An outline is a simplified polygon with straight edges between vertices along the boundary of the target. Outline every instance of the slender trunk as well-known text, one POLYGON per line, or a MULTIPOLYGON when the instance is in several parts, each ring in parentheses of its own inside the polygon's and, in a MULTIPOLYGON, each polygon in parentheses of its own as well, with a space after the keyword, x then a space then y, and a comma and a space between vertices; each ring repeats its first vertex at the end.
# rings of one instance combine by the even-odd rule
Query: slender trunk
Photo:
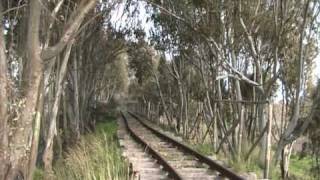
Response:
MULTIPOLYGON (((175 75, 173 75, 176 80, 178 85, 179 95, 180 103, 178 109, 179 107, 179 117, 177 119, 176 130, 179 134, 181 130, 181 126, 183 123, 183 117, 185 105, 184 97, 183 86, 181 79, 181 71, 178 71, 177 67, 176 62, 173 61, 172 63, 173 73, 175 75)), ((184 132, 185 128, 183 125, 183 134, 184 132)), ((181 60, 180 63, 181 65, 181 60)), ((179 69, 181 69, 180 67, 179 69)))
POLYGON ((38 152, 39 140, 40 136, 41 120, 43 112, 44 100, 44 82, 42 79, 39 91, 39 97, 36 114, 34 119, 33 134, 31 147, 29 164, 29 168, 28 172, 29 172, 27 180, 32 180, 33 178, 33 172, 35 168, 36 164, 37 156, 38 152))
MULTIPOLYGON (((215 152, 217 150, 218 142, 218 135, 217 120, 218 120, 217 115, 214 116, 213 133, 214 133, 213 136, 213 146, 215 152)), ((216 112, 217 110, 217 105, 215 102, 213 112, 216 112)))
POLYGON ((292 149, 293 143, 292 143, 288 145, 283 149, 282 153, 282 157, 281 161, 282 160, 280 164, 281 168, 281 175, 283 179, 288 179, 289 175, 289 166, 290 160, 292 149))
POLYGON ((303 22, 300 28, 299 50, 298 61, 299 66, 298 67, 298 77, 296 87, 296 91, 295 98, 294 107, 290 121, 284 133, 280 139, 279 145, 276 151, 275 156, 276 161, 274 162, 276 163, 280 156, 280 152, 289 144, 293 142, 290 139, 291 136, 292 138, 292 134, 297 125, 298 121, 300 117, 300 104, 301 98, 300 96, 302 89, 304 78, 304 48, 303 41, 305 37, 305 27, 306 25, 308 8, 310 3, 310 0, 308 0, 305 5, 303 15, 303 22))
POLYGON ((164 99, 160 85, 159 80, 156 74, 155 73, 154 71, 153 74, 156 81, 160 97, 162 105, 163 105, 165 114, 168 122, 169 127, 172 127, 172 120, 169 115, 167 106, 164 99))
POLYGON ((51 116, 48 134, 46 141, 46 144, 43 156, 44 167, 45 169, 46 175, 50 175, 52 170, 53 148, 53 141, 54 137, 57 133, 56 125, 57 117, 58 112, 60 103, 60 98, 62 93, 63 87, 63 83, 67 68, 69 58, 71 49, 72 48, 72 44, 71 43, 67 46, 64 57, 59 74, 59 78, 57 86, 57 90, 55 96, 55 100, 54 102, 51 116))
POLYGON ((150 101, 148 101, 147 106, 147 116, 150 120, 151 116, 150 117, 151 114, 151 106, 150 101))
POLYGON ((266 148, 267 140, 267 133, 264 131, 263 131, 267 124, 265 116, 265 105, 263 104, 258 104, 257 108, 258 118, 260 120, 259 123, 259 132, 264 134, 263 135, 260 144, 261 149, 260 156, 260 161, 263 163, 265 159, 265 155, 267 151, 267 146, 266 148))
POLYGON ((188 130, 189 126, 189 122, 188 109, 188 93, 189 92, 185 91, 185 106, 184 111, 185 115, 184 119, 185 117, 184 122, 184 137, 188 136, 187 135, 188 130))
POLYGON ((180 101, 180 105, 179 110, 180 108, 179 118, 177 119, 177 123, 176 128, 177 132, 180 132, 181 128, 181 126, 183 119, 183 110, 185 105, 184 102, 184 96, 182 84, 180 80, 180 78, 177 78, 178 83, 179 95, 180 101))
POLYGON ((74 69, 73 73, 74 89, 74 108, 75 116, 74 120, 71 119, 73 125, 73 129, 75 133, 76 137, 76 139, 79 139, 80 137, 80 132, 79 123, 80 119, 79 110, 79 93, 78 76, 78 66, 76 53, 73 57, 73 63, 74 69))
MULTIPOLYGON (((238 134, 237 143, 237 153, 239 159, 241 154, 242 148, 241 150, 242 144, 242 140, 244 124, 244 109, 241 103, 237 103, 237 111, 238 109, 237 117, 239 120, 238 134)), ((232 65, 235 69, 236 67, 236 56, 234 48, 232 47, 234 42, 233 41, 233 36, 234 32, 230 32, 229 43, 231 47, 231 57, 232 65)), ((236 96, 236 100, 238 101, 242 101, 242 97, 239 80, 236 79, 234 83, 235 83, 236 96)), ((229 30, 232 31, 234 30, 229 30)))
POLYGON ((222 147, 223 149, 222 143, 223 145, 224 141, 227 141, 229 147, 232 149, 232 146, 229 138, 227 134, 227 128, 226 121, 221 117, 220 112, 224 112, 224 106, 222 102, 221 104, 222 96, 220 80, 218 80, 217 86, 217 90, 218 100, 220 100, 217 104, 217 112, 216 110, 217 117, 219 121, 217 122, 218 126, 220 123, 221 135, 222 137, 224 134, 224 138, 219 142, 219 145, 217 144, 216 154, 217 153, 219 152, 222 147))
POLYGON ((68 129, 68 111, 67 113, 68 109, 66 108, 68 108, 67 104, 68 98, 67 99, 67 94, 64 90, 62 97, 63 105, 63 131, 64 139, 66 142, 66 144, 70 144, 70 133, 68 129))
POLYGON ((270 102, 268 110, 268 119, 267 136, 267 140, 266 149, 265 160, 264 177, 266 179, 270 178, 269 177, 270 164, 271 158, 271 142, 272 120, 273 120, 272 113, 272 105, 270 102))

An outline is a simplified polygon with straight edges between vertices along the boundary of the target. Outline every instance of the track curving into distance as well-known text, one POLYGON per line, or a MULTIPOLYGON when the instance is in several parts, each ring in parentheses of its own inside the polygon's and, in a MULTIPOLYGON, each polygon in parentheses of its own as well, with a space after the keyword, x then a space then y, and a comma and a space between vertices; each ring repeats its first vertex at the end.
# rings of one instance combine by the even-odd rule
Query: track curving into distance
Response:
POLYGON ((128 116, 121 112, 126 127, 129 133, 133 139, 143 146, 144 146, 148 153, 157 160, 164 170, 168 172, 168 176, 173 179, 181 179, 185 180, 189 179, 200 180, 224 179, 241 180, 246 179, 238 175, 229 169, 219 164, 213 160, 197 152, 191 148, 179 142, 160 132, 143 122, 139 116, 130 112, 128 116))

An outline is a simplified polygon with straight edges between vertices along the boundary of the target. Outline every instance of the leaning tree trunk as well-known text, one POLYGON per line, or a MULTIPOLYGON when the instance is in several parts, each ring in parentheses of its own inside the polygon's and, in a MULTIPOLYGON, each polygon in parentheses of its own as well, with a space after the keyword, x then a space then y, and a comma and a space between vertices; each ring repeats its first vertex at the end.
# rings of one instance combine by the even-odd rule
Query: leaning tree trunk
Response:
POLYGON ((43 157, 44 166, 46 174, 48 175, 51 173, 52 169, 53 149, 53 141, 54 137, 57 133, 56 125, 57 119, 58 109, 59 111, 60 100, 63 88, 63 82, 66 74, 70 53, 72 47, 72 43, 70 43, 67 47, 64 56, 63 62, 62 62, 58 77, 57 88, 55 96, 55 100, 53 106, 52 112, 50 116, 50 121, 49 131, 46 140, 46 144, 44 152, 43 157))
MULTIPOLYGON (((298 126, 298 121, 300 117, 300 113, 301 93, 303 85, 304 77, 304 50, 304 46, 303 42, 305 39, 305 28, 307 25, 307 17, 310 1, 311 0, 307 0, 307 1, 304 5, 303 17, 303 21, 300 28, 299 35, 300 33, 299 44, 299 49, 297 61, 298 61, 298 66, 297 68, 298 74, 296 86, 296 91, 294 104, 293 111, 291 116, 290 121, 284 132, 281 136, 277 149, 274 155, 275 161, 273 162, 277 163, 281 155, 281 169, 282 173, 281 173, 283 178, 288 178, 289 170, 289 161, 291 153, 291 147, 293 142, 299 135, 299 133, 294 134, 294 131, 298 131, 297 128, 302 130, 301 126, 298 126)), ((308 124, 308 120, 305 120, 304 124, 308 124)))
MULTIPOLYGON (((240 83, 238 79, 235 79, 234 81, 235 85, 236 99, 239 103, 237 103, 237 111, 238 109, 237 117, 235 118, 239 119, 238 135, 237 142, 237 156, 239 160, 240 158, 242 149, 242 145, 244 126, 244 108, 240 102, 242 101, 242 95, 240 85, 240 83)), ((234 30, 235 29, 231 28, 229 29, 230 33, 230 35, 228 38, 228 40, 230 48, 232 65, 235 69, 237 63, 236 54, 233 46, 234 42, 234 30)))
POLYGON ((172 123, 173 123, 171 118, 170 117, 168 110, 168 108, 165 101, 161 88, 158 77, 157 76, 155 72, 153 71, 154 78, 155 78, 158 90, 160 96, 161 102, 163 106, 166 117, 168 124, 169 127, 172 127, 172 123))

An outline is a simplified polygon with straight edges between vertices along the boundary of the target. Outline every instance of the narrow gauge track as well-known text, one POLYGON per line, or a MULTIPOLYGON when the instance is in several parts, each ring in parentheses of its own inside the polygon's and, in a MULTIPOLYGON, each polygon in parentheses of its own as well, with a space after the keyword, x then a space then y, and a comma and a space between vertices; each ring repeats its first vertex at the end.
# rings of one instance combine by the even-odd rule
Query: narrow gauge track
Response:
POLYGON ((133 138, 136 141, 143 146, 144 146, 148 153, 152 155, 158 162, 168 174, 170 178, 179 180, 192 179, 202 180, 221 179, 243 180, 245 179, 227 168, 224 167, 213 160, 195 151, 189 147, 173 139, 151 127, 142 121, 140 117, 132 113, 128 112, 132 117, 126 116, 121 112, 123 118, 127 129, 129 133, 133 138))

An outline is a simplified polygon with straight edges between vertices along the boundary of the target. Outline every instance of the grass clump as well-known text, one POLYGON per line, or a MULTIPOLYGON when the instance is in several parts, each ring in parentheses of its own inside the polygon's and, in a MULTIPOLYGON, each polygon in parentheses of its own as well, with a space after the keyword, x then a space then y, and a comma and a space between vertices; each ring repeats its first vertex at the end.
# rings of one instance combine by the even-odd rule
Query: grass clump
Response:
MULTIPOLYGON (((249 150, 250 145, 241 146, 243 147, 243 150, 240 156, 238 156, 232 159, 228 159, 228 163, 238 172, 254 172, 257 176, 258 177, 262 177, 263 173, 263 168, 264 168, 260 158, 260 148, 258 147, 255 148, 247 159, 245 159, 249 150)), ((273 171, 273 169, 270 169, 270 171, 273 171)))
POLYGON ((128 179, 128 167, 121 155, 120 149, 116 137, 116 133, 117 125, 114 119, 104 122, 97 125, 96 133, 84 136, 81 140, 76 146, 71 148, 69 152, 65 156, 65 158, 56 164, 54 169, 55 171, 56 179, 81 180, 83 179, 88 180, 109 180, 107 179, 120 180, 128 179))
POLYGON ((191 147, 192 147, 198 152, 204 155, 208 155, 208 156, 216 154, 214 152, 213 146, 210 144, 205 143, 203 144, 192 144, 191 147))

